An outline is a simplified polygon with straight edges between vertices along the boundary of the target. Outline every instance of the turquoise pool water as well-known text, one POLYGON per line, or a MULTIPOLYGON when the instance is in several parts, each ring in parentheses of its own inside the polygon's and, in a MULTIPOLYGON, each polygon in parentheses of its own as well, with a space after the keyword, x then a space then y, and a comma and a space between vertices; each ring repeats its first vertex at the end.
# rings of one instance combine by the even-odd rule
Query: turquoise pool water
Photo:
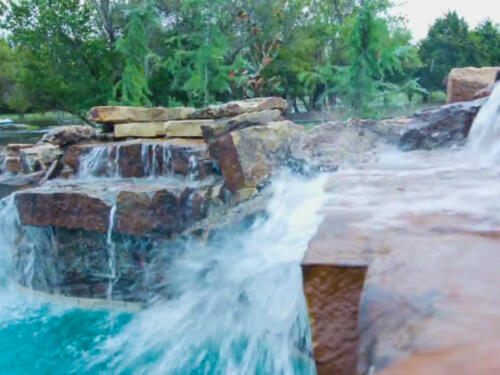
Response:
POLYGON ((19 224, 12 204, 4 204, 0 214, 0 375, 124 374, 157 375, 315 375, 315 369, 311 354, 310 328, 302 285, 300 263, 309 240, 314 234, 321 220, 317 212, 323 201, 324 181, 288 179, 273 183, 275 194, 268 207, 269 215, 256 221, 250 228, 223 236, 213 243, 203 244, 189 240, 189 250, 175 261, 171 269, 166 270, 175 298, 168 301, 157 302, 137 313, 109 311, 89 311, 49 302, 42 297, 25 294, 9 280, 8 248, 15 245, 15 231, 8 228, 19 224))

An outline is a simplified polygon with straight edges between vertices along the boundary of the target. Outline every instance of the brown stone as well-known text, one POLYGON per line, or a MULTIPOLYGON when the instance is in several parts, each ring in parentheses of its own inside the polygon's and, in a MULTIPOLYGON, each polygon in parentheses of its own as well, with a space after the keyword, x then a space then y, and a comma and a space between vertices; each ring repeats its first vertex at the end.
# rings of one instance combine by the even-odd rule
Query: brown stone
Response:
POLYGON ((133 235, 158 233, 164 236, 169 236, 181 232, 197 221, 201 220, 207 216, 212 193, 209 187, 194 188, 178 186, 166 186, 160 182, 128 183, 123 183, 119 186, 115 186, 112 182, 97 182, 90 184, 73 184, 69 182, 64 184, 58 184, 22 191, 17 194, 15 200, 22 225, 45 227, 51 226, 69 229, 81 229, 105 234, 108 230, 110 222, 114 221, 113 232, 133 235), (115 205, 117 210, 113 221, 110 216, 115 205))
POLYGON ((366 266, 349 266, 322 264, 318 265, 310 264, 303 264, 304 289, 307 300, 313 335, 313 350, 318 375, 355 375, 357 371, 357 364, 359 343, 358 322, 359 304, 367 270, 366 266))
POLYGON ((228 189, 235 192, 241 189, 256 187, 270 176, 275 168, 285 163, 288 157, 290 143, 293 136, 302 131, 302 128, 288 121, 272 122, 265 126, 252 127, 230 133, 218 138, 209 145, 210 154, 217 162, 225 179, 228 189))
POLYGON ((448 77, 447 86, 448 95, 447 102, 452 103, 466 101, 475 99, 475 96, 478 91, 484 89, 490 84, 494 83, 497 72, 500 70, 500 67, 491 67, 477 68, 470 67, 466 68, 456 68, 451 71, 448 77))
MULTIPOLYGON (((389 374, 433 373, 433 365, 418 367, 412 373, 413 363, 400 362, 413 357, 420 363, 420 353, 437 353, 470 344, 480 347, 485 338, 499 339, 500 335, 500 304, 495 297, 496 286, 500 281, 497 264, 500 260, 499 247, 500 233, 497 222, 487 211, 482 214, 474 206, 482 200, 496 199, 494 190, 489 197, 470 193, 470 204, 453 204, 453 211, 442 209, 440 191, 446 191, 446 202, 459 198, 462 203, 466 198, 449 187, 479 186, 491 183, 492 176, 485 176, 482 170, 444 171, 433 174, 411 173, 366 168, 358 171, 340 171, 331 177, 326 187, 330 197, 321 210, 325 218, 309 245, 304 261, 304 265, 351 267, 369 266, 361 299, 358 324, 360 337, 358 371, 363 374, 394 368, 389 374)), ((480 368, 484 358, 471 349, 468 356, 464 356, 464 369, 480 368)), ((317 330, 318 319, 328 319, 330 315, 311 312, 315 343, 325 330, 317 330)), ((326 288, 327 282, 318 282, 310 287, 320 295, 326 288)), ((331 358, 336 356, 335 349, 324 345, 325 350, 331 350, 330 354, 318 353, 331 358)), ((444 368, 448 370, 453 369, 448 363, 444 368)), ((443 371, 435 374, 456 373, 443 371)), ((432 166, 434 161, 425 159, 432 166)), ((443 356, 443 365, 448 360, 443 356)))
POLYGON ((270 122, 283 120, 280 110, 265 110, 265 111, 245 113, 232 118, 224 118, 217 120, 217 125, 207 126, 203 126, 203 136, 207 142, 213 142, 216 138, 234 131, 253 126, 264 125, 270 122))
POLYGON ((68 126, 62 126, 52 129, 48 133, 44 135, 39 143, 46 143, 58 146, 63 146, 73 144, 84 141, 88 141, 96 137, 95 129, 89 126, 83 125, 72 125, 68 126))
POLYGON ((189 118, 194 119, 213 119, 227 117, 232 117, 247 113, 269 110, 278 110, 283 113, 287 109, 288 105, 287 100, 277 97, 269 97, 267 98, 259 98, 237 101, 227 103, 218 105, 212 105, 203 109, 199 109, 190 114, 189 118))
POLYGON ((120 106, 103 106, 99 107, 95 107, 90 110, 89 121, 103 123, 119 124, 124 123, 151 122, 162 122, 174 120, 182 120, 187 119, 194 110, 193 108, 186 107, 164 108, 162 107, 152 108, 132 107, 120 106))
POLYGON ((212 162, 206 155, 207 146, 202 140, 172 139, 157 139, 145 140, 138 139, 122 142, 81 144, 67 147, 64 158, 64 164, 76 172, 80 170, 81 161, 94 150, 105 149, 100 158, 105 158, 93 170, 94 176, 115 176, 117 171, 120 177, 131 178, 139 178, 154 174, 159 176, 174 175, 181 175, 185 176, 193 174, 199 179, 203 179, 215 173, 212 162))

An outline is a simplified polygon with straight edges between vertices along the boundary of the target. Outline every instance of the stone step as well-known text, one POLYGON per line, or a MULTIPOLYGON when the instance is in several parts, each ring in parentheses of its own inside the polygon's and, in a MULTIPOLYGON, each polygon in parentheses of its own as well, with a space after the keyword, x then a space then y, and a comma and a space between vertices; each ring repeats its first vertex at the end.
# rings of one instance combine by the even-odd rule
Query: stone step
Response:
POLYGON ((90 183, 70 183, 62 181, 51 182, 41 187, 22 191, 16 194, 15 201, 23 225, 42 227, 58 227, 70 229, 82 229, 106 234, 112 224, 112 232, 117 233, 135 235, 160 234, 166 237, 182 232, 195 222, 206 218, 211 203, 215 201, 220 190, 212 187, 173 181, 149 181, 142 183, 119 182, 113 181, 102 182, 98 181, 90 183))

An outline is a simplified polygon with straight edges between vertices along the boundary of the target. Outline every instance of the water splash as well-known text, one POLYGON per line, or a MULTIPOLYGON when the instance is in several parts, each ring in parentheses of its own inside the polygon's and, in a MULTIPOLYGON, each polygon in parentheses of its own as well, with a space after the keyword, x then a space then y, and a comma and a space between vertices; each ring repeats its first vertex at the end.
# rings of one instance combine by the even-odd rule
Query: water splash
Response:
POLYGON ((496 84, 491 95, 478 114, 472 126, 469 136, 467 148, 472 158, 482 164, 492 166, 496 165, 500 160, 500 84, 496 84))
POLYGON ((197 156, 192 155, 189 157, 188 164, 188 178, 192 181, 196 181, 199 177, 199 170, 198 161, 196 157, 197 156))
POLYGON ((192 242, 188 250, 169 271, 168 278, 175 298, 168 302, 160 304, 138 315, 121 334, 107 340, 101 348, 102 352, 92 363, 90 369, 105 363, 117 373, 124 373, 133 369, 134 374, 314 374, 314 367, 310 354, 311 346, 307 313, 302 287, 300 263, 309 240, 314 234, 321 220, 317 213, 324 201, 324 178, 307 181, 290 178, 274 184, 274 196, 268 208, 269 218, 257 221, 246 233, 231 233, 210 246, 205 246, 192 242))

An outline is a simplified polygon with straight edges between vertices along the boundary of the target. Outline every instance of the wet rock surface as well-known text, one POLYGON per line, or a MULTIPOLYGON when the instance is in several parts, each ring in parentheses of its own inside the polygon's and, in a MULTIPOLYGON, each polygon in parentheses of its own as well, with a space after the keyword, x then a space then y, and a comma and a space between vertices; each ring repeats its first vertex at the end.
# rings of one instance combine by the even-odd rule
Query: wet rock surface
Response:
MULTIPOLYGON (((368 270, 360 302, 359 327, 351 326, 350 337, 359 336, 358 372, 364 374, 385 370, 389 374, 424 373, 435 374, 455 373, 446 371, 454 368, 451 362, 460 358, 460 353, 453 354, 456 348, 471 346, 479 348, 485 337, 500 337, 497 327, 500 316, 500 305, 494 297, 499 278, 496 265, 500 259, 498 249, 500 237, 497 214, 491 216, 491 204, 497 205, 500 188, 495 172, 479 171, 470 166, 460 166, 459 155, 449 151, 443 154, 418 152, 401 161, 370 163, 358 170, 341 170, 332 176, 327 187, 332 196, 322 209, 325 219, 309 246, 304 262, 304 281, 307 285, 309 277, 307 268, 325 266, 324 280, 328 280, 328 267, 344 269, 367 266, 368 270), (442 360, 428 362, 434 355, 442 360), (450 186, 461 186, 455 191, 450 191, 450 186), (432 353, 427 356, 420 357, 418 353, 432 353)), ((338 353, 352 348, 353 340, 337 341, 332 339, 325 342, 324 337, 328 331, 324 329, 317 331, 315 327, 330 326, 329 320, 342 311, 342 298, 329 298, 335 290, 327 281, 306 293, 313 318, 312 322, 318 368, 324 366, 324 358, 331 359, 331 366, 339 366, 343 363, 338 353), (330 314, 320 315, 327 305, 333 309, 330 314)), ((479 351, 477 356, 465 356, 460 359, 464 369, 481 368, 482 355, 479 351)), ((345 277, 344 289, 348 290, 359 284, 345 277)))
POLYGON ((409 118, 408 122, 401 131, 401 137, 399 143, 400 148, 405 151, 409 151, 417 149, 433 149, 439 147, 448 147, 463 144, 468 136, 470 129, 475 118, 486 99, 485 98, 472 101, 452 104, 420 112, 409 118))
POLYGON ((212 196, 212 187, 183 186, 178 184, 157 181, 152 183, 96 182, 92 184, 65 184, 59 183, 20 192, 14 197, 22 225, 42 227, 59 227, 69 229, 82 229, 106 234, 114 221, 113 232, 134 235, 160 233, 167 238, 186 229, 193 223, 206 217, 212 196))
POLYGON ((152 176, 163 176, 174 175, 191 176, 195 178, 204 179, 217 173, 214 163, 207 156, 207 145, 201 140, 169 139, 141 140, 140 139, 121 142, 80 144, 71 146, 65 151, 64 164, 72 169, 74 174, 87 173, 95 177, 109 177, 140 178, 152 176))

